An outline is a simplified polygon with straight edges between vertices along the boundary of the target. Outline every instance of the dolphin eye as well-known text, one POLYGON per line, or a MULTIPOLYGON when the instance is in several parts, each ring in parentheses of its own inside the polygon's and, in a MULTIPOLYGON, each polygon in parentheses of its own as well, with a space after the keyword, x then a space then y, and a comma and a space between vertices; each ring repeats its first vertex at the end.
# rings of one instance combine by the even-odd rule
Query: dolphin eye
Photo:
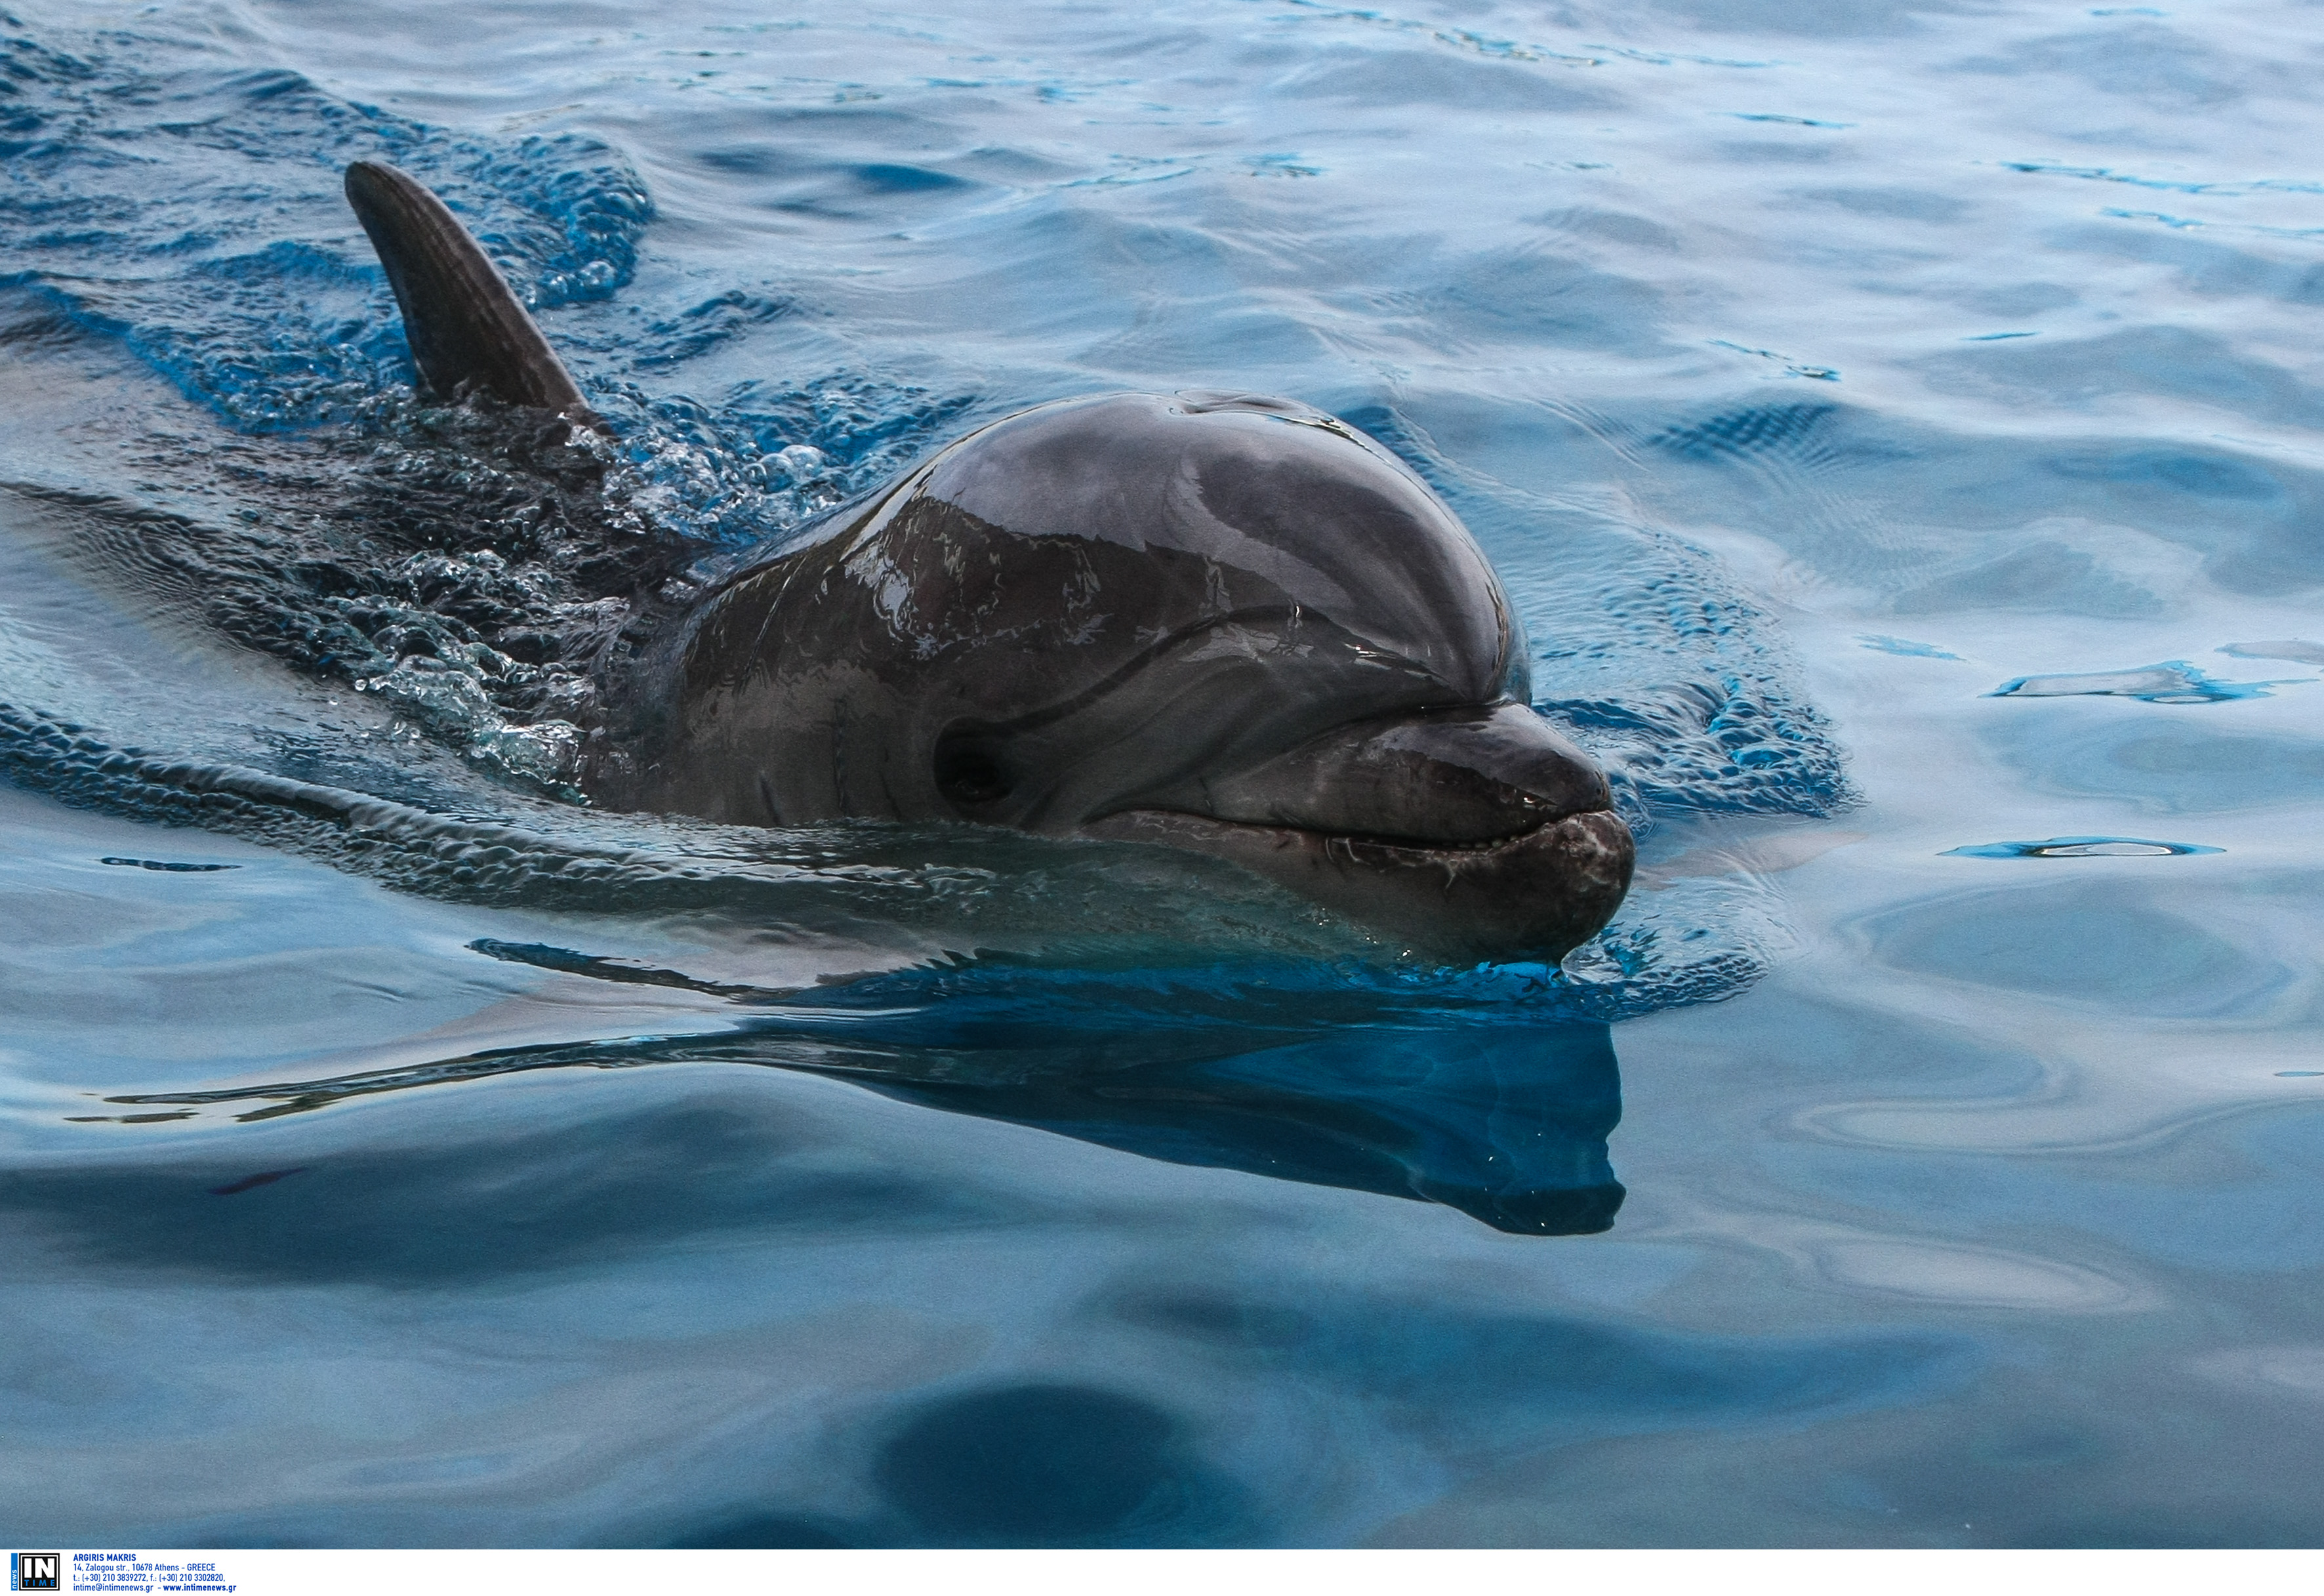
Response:
POLYGON ((978 727, 964 725, 949 729, 937 739, 934 752, 934 776, 939 790, 948 802, 964 808, 983 807, 1009 795, 1011 784, 999 760, 996 748, 978 727))

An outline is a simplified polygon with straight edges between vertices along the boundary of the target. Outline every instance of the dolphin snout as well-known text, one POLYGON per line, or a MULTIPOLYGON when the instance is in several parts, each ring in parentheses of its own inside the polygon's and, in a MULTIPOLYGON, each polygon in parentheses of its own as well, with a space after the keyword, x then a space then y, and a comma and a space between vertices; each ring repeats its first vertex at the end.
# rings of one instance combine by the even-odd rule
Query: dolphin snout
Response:
POLYGON ((1570 816, 1609 807, 1607 779, 1591 758, 1524 705, 1507 705, 1430 712, 1360 722, 1334 730, 1251 769, 1204 781, 1204 811, 1214 818, 1250 825, 1286 826, 1370 840, 1431 846, 1474 845, 1507 840, 1570 816))
POLYGON ((1632 876, 1635 844, 1625 823, 1612 812, 1607 780, 1590 757, 1520 704, 1430 712, 1347 725, 1231 777, 1204 780, 1202 799, 1117 812, 1083 826, 1085 835, 1165 844, 1225 857, 1438 955, 1462 957, 1561 956, 1601 929, 1620 905, 1632 876))

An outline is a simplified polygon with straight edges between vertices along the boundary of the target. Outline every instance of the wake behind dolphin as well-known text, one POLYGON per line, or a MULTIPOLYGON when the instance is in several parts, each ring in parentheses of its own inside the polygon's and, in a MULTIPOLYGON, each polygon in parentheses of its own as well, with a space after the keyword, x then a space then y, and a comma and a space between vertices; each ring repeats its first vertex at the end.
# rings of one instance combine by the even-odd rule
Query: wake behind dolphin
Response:
MULTIPOLYGON (((840 818, 956 821, 1168 845, 1222 857, 1432 951, 1470 956, 1561 956, 1609 922, 1630 881, 1634 845, 1597 765, 1529 709, 1526 652, 1507 595, 1473 538, 1436 495, 1391 455, 1332 417, 1293 401, 1229 392, 1106 395, 1038 406, 971 433, 890 485, 830 512, 737 562, 649 641, 600 660, 605 706, 579 762, 581 785, 599 803, 779 826, 840 818)), ((365 161, 348 167, 346 192, 385 265, 422 379, 435 392, 558 412, 575 426, 602 427, 508 286, 440 200, 400 171, 365 161)))

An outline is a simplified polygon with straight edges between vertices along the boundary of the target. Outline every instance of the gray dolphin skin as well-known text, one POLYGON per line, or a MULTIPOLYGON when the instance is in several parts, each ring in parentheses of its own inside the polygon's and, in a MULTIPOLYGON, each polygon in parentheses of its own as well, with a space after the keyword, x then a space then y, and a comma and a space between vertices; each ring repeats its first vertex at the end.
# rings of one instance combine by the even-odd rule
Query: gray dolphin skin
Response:
POLYGON ((576 384, 498 271, 439 198, 409 176, 382 163, 357 161, 346 170, 344 185, 347 199, 374 246, 403 315, 408 343, 425 383, 447 399, 478 391, 510 404, 553 411, 596 425, 576 384))
MULTIPOLYGON (((1630 882, 1634 845, 1594 762, 1530 709, 1526 647, 1505 592, 1473 538, 1436 495, 1394 457, 1335 418, 1299 403, 1244 393, 1204 392, 1069 398, 1009 416, 954 442, 894 483, 744 557, 612 687, 614 718, 592 738, 582 783, 595 802, 744 825, 790 826, 846 817, 972 822, 1047 835, 1154 843, 1231 861, 1431 955, 1468 958, 1557 958, 1609 921, 1630 882)), ((601 426, 504 281, 434 195, 393 168, 361 161, 347 170, 348 196, 387 269, 423 381, 446 398, 479 393, 601 426)))

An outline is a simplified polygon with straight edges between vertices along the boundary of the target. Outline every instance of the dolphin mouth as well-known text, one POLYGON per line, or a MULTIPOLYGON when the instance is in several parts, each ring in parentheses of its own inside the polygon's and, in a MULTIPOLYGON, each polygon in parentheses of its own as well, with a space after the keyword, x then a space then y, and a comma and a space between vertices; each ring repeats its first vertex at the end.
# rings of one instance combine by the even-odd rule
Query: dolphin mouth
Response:
POLYGON ((1440 838, 1333 830, 1325 827, 1241 821, 1198 812, 1165 807, 1140 807, 1119 811, 1085 824, 1083 831, 1103 835, 1105 827, 1128 825, 1152 826, 1241 838, 1272 847, 1286 847, 1307 839, 1350 860, 1365 859, 1400 864, 1470 863, 1518 846, 1567 816, 1542 817, 1511 833, 1476 839, 1440 838))
POLYGON ((1081 826, 1081 835, 1111 840, 1146 842, 1198 852, 1241 865, 1406 943, 1412 951, 1457 959, 1560 958, 1600 931, 1620 906, 1632 877, 1636 847, 1627 825, 1609 808, 1593 808, 1544 819, 1508 835, 1484 840, 1414 840, 1238 821, 1173 809, 1121 810, 1081 826))
POLYGON ((1410 950, 1455 959, 1558 958, 1595 934, 1612 918, 1629 887, 1636 849, 1600 768, 1526 705, 1504 702, 1417 711, 1349 722, 1248 767, 1140 795, 1077 827, 1083 835, 1163 844, 1231 861, 1404 942, 1410 950))

